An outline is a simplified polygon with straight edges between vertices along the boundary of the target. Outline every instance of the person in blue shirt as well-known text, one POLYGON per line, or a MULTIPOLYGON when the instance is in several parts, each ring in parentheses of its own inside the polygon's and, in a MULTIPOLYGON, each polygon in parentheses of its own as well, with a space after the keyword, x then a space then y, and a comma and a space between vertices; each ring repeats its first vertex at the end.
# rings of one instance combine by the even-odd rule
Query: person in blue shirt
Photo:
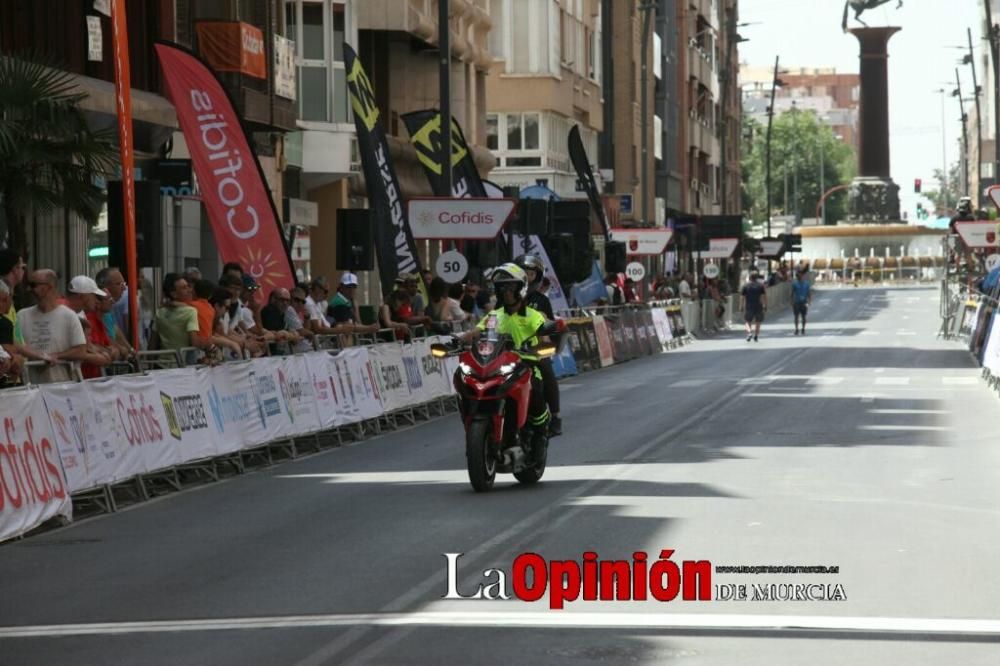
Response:
POLYGON ((811 303, 811 286, 806 277, 806 273, 803 269, 796 272, 796 276, 792 283, 792 305, 795 321, 795 335, 805 334, 806 323, 806 319, 808 308, 811 303), (800 327, 800 317, 801 319, 801 330, 800 327))

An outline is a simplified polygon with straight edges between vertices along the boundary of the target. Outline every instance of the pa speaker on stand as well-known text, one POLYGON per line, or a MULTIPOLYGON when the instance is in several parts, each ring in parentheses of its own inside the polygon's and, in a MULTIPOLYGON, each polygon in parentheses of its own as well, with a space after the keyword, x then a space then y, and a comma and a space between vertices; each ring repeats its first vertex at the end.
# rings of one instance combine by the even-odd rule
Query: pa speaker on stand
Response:
MULTIPOLYGON (((161 210, 160 181, 143 180, 134 182, 136 242, 137 263, 139 267, 150 268, 158 268, 162 266, 163 235, 161 210)), ((126 266, 122 185, 122 181, 107 181, 108 209, 108 259, 109 265, 125 270, 126 266)))
POLYGON ((337 242, 336 265, 337 269, 354 272, 359 271, 371 271, 374 267, 374 215, 372 209, 337 209, 337 242))

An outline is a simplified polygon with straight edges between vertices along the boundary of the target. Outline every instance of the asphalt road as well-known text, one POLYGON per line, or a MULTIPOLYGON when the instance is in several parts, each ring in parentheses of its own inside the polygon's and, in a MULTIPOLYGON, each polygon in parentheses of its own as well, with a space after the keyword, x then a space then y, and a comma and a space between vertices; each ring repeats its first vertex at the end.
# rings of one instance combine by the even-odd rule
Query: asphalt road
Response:
POLYGON ((477 496, 467 484, 459 419, 454 415, 0 547, 0 664, 444 664, 661 664, 996 664, 1000 659, 1000 578, 995 573, 1000 545, 1000 452, 995 431, 1000 402, 984 384, 968 354, 956 344, 938 341, 936 289, 831 289, 817 293, 806 337, 792 336, 790 312, 766 321, 760 343, 747 342, 738 330, 675 351, 570 379, 562 384, 564 436, 553 441, 545 479, 529 489, 501 476, 494 492, 477 496), (826 601, 753 599, 693 601, 578 601, 552 611, 547 601, 446 600, 446 553, 460 553, 458 591, 469 596, 492 567, 507 572, 520 552, 580 562, 586 550, 603 559, 630 559, 634 551, 647 551, 651 565, 662 549, 674 549, 673 560, 709 560, 714 566, 823 565, 840 567, 837 574, 712 573, 712 587, 789 585, 840 586, 846 599, 826 601))

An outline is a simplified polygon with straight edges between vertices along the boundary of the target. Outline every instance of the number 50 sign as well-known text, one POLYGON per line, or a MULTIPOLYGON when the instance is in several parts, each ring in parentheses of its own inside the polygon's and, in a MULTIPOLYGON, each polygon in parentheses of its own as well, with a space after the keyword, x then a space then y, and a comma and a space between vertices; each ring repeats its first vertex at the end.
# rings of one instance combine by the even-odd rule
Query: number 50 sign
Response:
POLYGON ((459 282, 465 277, 468 271, 468 261, 461 253, 455 250, 450 250, 440 255, 435 264, 435 273, 446 282, 451 284, 459 282))

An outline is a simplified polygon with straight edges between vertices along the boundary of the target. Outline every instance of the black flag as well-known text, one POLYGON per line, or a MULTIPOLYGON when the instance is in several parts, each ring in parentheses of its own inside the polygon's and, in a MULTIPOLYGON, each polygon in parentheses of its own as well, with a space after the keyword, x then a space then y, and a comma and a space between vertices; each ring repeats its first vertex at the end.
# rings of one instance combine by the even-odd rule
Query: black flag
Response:
POLYGON ((344 43, 344 54, 347 79, 355 121, 360 156, 370 205, 375 210, 375 242, 383 293, 387 294, 392 290, 395 279, 402 273, 415 273, 418 269, 418 256, 396 175, 391 160, 384 129, 379 121, 380 116, 371 84, 354 50, 344 43))
POLYGON ((581 137, 578 125, 574 125, 570 130, 568 138, 569 155, 580 180, 584 184, 588 198, 597 216, 603 230, 606 239, 610 241, 609 227, 597 187, 581 137))

